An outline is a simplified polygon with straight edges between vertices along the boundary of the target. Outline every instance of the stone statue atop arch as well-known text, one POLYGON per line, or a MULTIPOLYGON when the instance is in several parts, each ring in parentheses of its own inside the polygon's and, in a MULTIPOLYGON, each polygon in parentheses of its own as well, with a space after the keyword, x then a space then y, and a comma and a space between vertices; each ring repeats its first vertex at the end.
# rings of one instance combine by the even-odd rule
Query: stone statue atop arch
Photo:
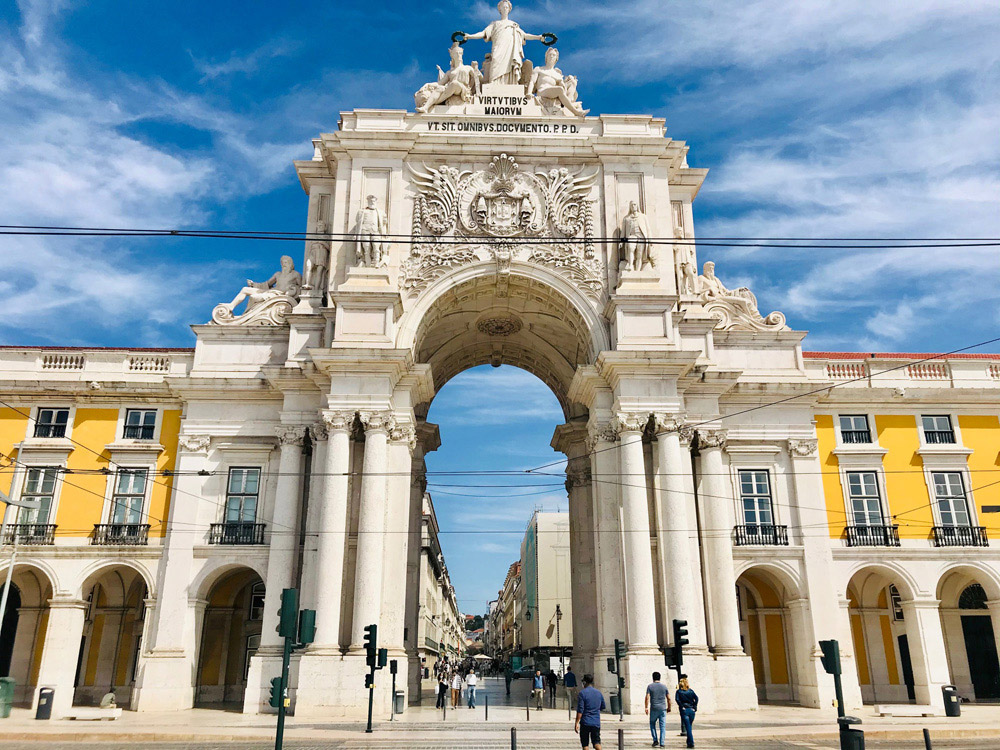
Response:
POLYGON ((245 285, 231 302, 217 305, 212 314, 212 322, 221 325, 280 325, 285 322, 285 318, 297 301, 302 287, 302 277, 295 268, 293 259, 286 255, 280 259, 281 269, 266 281, 257 283, 248 278, 245 285), (233 310, 246 300, 246 308, 242 314, 236 315, 233 310))
POLYGON ((435 105, 456 102, 469 102, 478 91, 482 75, 477 68, 463 63, 463 50, 456 41, 449 50, 451 61, 449 71, 443 71, 439 65, 437 81, 425 84, 414 94, 416 111, 425 114, 435 105))
POLYGON ((564 110, 576 116, 583 117, 588 113, 577 99, 577 80, 575 76, 564 76, 559 68, 555 67, 559 57, 559 51, 554 47, 550 47, 545 54, 545 66, 533 69, 526 91, 527 95, 536 95, 540 105, 546 114, 562 114, 564 110))
POLYGON ((732 290, 728 289, 714 273, 715 262, 709 261, 704 264, 704 273, 697 278, 697 293, 706 311, 718 319, 723 330, 782 330, 786 328, 784 315, 776 311, 769 314, 766 318, 760 314, 756 297, 748 287, 742 287, 732 290))
POLYGON ((533 34, 526 32, 515 22, 509 18, 513 7, 510 0, 500 0, 497 6, 501 19, 492 22, 482 31, 475 34, 460 32, 463 42, 470 40, 481 39, 491 43, 490 63, 485 71, 485 79, 487 83, 497 83, 518 85, 522 83, 522 66, 524 62, 524 46, 527 40, 534 40, 552 43, 556 40, 553 34, 533 34))

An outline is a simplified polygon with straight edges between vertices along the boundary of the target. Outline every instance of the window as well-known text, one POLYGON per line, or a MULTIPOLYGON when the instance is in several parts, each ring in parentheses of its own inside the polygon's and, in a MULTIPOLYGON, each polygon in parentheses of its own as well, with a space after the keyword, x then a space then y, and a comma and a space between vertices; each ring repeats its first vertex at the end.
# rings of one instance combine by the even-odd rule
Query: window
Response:
POLYGON ((934 498, 937 503, 942 526, 971 526, 968 504, 961 472, 932 472, 932 479, 934 491, 934 498))
POLYGON ((53 502, 56 480, 59 469, 52 467, 45 468, 29 468, 21 494, 21 501, 39 505, 37 508, 19 508, 18 517, 18 524, 48 524, 53 502))
POLYGON ((262 620, 265 603, 265 584, 262 582, 258 582, 252 585, 250 596, 249 615, 249 620, 254 621, 258 621, 262 620))
POLYGON ((157 410, 128 409, 126 412, 124 431, 124 439, 148 440, 152 440, 154 436, 157 410))
POLYGON ((984 610, 988 609, 986 592, 980 584, 975 583, 968 586, 960 595, 958 603, 959 609, 980 609, 984 610))
POLYGON ((121 469, 117 475, 115 481, 115 488, 112 500, 111 516, 110 523, 117 524, 140 524, 142 520, 147 474, 147 469, 121 469))
POLYGON ((876 472, 847 472, 847 478, 851 517, 854 525, 859 526, 881 526, 884 522, 876 472))
POLYGON ((744 524, 748 526, 773 525, 772 503, 768 472, 764 470, 739 470, 740 497, 744 524))
POLYGON ((901 596, 895 584, 889 584, 889 593, 890 605, 893 615, 893 619, 896 621, 900 621, 904 620, 904 614, 901 601, 901 596))
POLYGON ((69 409, 39 409, 37 414, 34 432, 34 437, 39 438, 58 438, 65 437, 69 414, 69 409))
POLYGON ((926 415, 921 417, 925 441, 929 444, 955 444, 955 436, 949 415, 926 415))
POLYGON ((247 636, 246 640, 243 681, 246 682, 248 677, 251 659, 256 653, 260 646, 261 637, 259 634, 247 636))
POLYGON ((842 441, 846 444, 866 444, 872 442, 867 415, 844 415, 839 417, 839 421, 842 441))
POLYGON ((255 522, 259 492, 260 468, 231 468, 229 473, 225 523, 255 522))

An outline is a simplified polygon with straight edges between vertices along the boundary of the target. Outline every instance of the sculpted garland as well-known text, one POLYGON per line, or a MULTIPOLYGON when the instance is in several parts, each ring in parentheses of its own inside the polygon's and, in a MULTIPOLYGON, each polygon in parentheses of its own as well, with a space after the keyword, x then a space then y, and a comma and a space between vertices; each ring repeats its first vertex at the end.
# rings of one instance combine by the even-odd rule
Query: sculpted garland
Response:
POLYGON ((462 171, 450 166, 411 168, 413 183, 419 191, 414 200, 412 228, 413 242, 410 256, 403 264, 399 285, 410 294, 417 294, 451 269, 482 260, 494 260, 498 267, 498 286, 504 286, 511 260, 517 259, 554 267, 593 299, 599 299, 603 286, 603 263, 595 256, 593 202, 588 199, 599 172, 558 168, 532 173, 522 172, 515 159, 503 153, 493 159, 488 169, 462 171), (524 242, 536 238, 538 243, 524 242))

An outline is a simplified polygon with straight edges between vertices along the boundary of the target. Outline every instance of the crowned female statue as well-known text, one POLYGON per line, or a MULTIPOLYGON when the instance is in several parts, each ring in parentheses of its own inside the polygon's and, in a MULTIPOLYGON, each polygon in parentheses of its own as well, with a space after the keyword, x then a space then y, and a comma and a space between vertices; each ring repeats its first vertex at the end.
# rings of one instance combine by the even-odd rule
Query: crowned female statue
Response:
POLYGON ((463 34, 463 41, 478 39, 491 42, 491 55, 486 78, 487 82, 494 82, 506 84, 522 84, 521 71, 524 58, 523 46, 527 40, 555 40, 552 34, 531 34, 526 32, 515 22, 509 18, 513 6, 510 0, 500 0, 497 6, 501 18, 491 23, 482 31, 476 34, 463 34))

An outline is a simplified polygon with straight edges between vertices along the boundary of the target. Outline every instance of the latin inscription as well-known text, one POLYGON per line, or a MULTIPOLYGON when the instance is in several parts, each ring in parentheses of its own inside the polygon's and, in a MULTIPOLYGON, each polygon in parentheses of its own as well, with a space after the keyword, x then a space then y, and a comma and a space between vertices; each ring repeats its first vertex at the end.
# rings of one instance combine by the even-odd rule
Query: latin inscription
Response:
POLYGON ((455 120, 446 121, 428 121, 428 128, 430 132, 494 133, 517 134, 579 134, 579 125, 571 123, 520 122, 502 121, 486 122, 455 120))

